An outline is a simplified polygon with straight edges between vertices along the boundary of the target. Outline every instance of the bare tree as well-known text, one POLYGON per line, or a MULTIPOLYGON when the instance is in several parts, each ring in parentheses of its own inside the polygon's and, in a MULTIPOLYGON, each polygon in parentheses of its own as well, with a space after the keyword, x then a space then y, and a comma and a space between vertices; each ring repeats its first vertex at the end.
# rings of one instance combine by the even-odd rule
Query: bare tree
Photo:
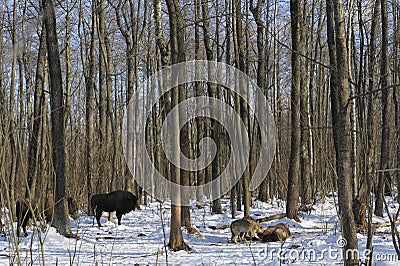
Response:
POLYGON ((300 124, 300 95, 302 59, 300 54, 303 54, 303 50, 301 40, 302 32, 303 28, 302 23, 303 10, 302 1, 291 0, 290 5, 291 21, 292 39, 292 57, 291 61, 292 71, 292 83, 290 100, 291 104, 291 139, 290 158, 288 176, 288 187, 286 209, 286 214, 288 218, 298 220, 298 202, 300 191, 300 143, 301 139, 300 124))
MULTIPOLYGON (((171 60, 173 64, 185 61, 185 56, 183 48, 184 37, 183 20, 180 3, 176 0, 167 0, 167 4, 169 17, 171 52, 171 60)), ((184 242, 181 229, 181 206, 172 203, 171 210, 171 228, 170 233, 169 248, 174 251, 190 249, 188 245, 184 242)), ((172 146, 171 148, 171 152, 174 157, 174 162, 179 162, 179 152, 180 148, 178 142, 174 141, 174 137, 179 136, 179 114, 175 113, 173 120, 173 124, 170 133, 171 139, 169 140, 172 146)), ((171 165, 170 169, 171 181, 179 185, 181 182, 180 170, 177 166, 171 165)), ((175 86, 171 91, 171 108, 179 104, 179 87, 175 86)), ((181 192, 179 188, 178 191, 170 191, 174 201, 178 203, 181 199, 181 192)), ((172 76, 172 84, 174 84, 177 77, 172 76)))
MULTIPOLYGON (((267 92, 266 83, 266 60, 264 40, 264 28, 265 26, 261 16, 265 4, 265 0, 258 0, 255 6, 252 0, 250 2, 250 10, 252 13, 257 25, 257 49, 258 53, 257 57, 257 84, 266 96, 267 92)), ((258 126, 256 124, 253 129, 254 131, 254 138, 251 147, 254 151, 249 152, 251 155, 255 154, 259 154, 260 148, 259 143, 261 139, 261 132, 258 126)), ((259 198, 265 202, 267 198, 267 189, 268 189, 266 180, 265 179, 260 187, 259 198)), ((261 104, 258 98, 257 100, 257 104, 261 104)))
POLYGON ((336 169, 338 189, 339 212, 342 228, 342 237, 347 240, 346 244, 343 248, 343 256, 345 260, 345 265, 354 265, 358 264, 358 258, 357 253, 349 253, 348 250, 357 250, 358 246, 354 216, 351 208, 353 204, 351 180, 350 155, 350 112, 348 103, 349 97, 348 62, 344 18, 343 2, 340 0, 327 0, 328 43, 329 47, 331 79, 331 100, 333 132, 333 137, 336 154, 336 169))
POLYGON ((40 138, 40 130, 41 126, 44 101, 45 100, 44 87, 46 60, 46 56, 47 52, 46 47, 46 30, 43 24, 42 31, 40 37, 40 44, 38 54, 34 97, 33 124, 33 128, 29 138, 28 159, 27 184, 28 185, 25 196, 26 197, 31 199, 35 196, 37 176, 37 170, 38 146, 40 138))
MULTIPOLYGON (((214 57, 212 48, 210 30, 210 17, 208 5, 208 0, 201 0, 202 13, 203 31, 203 38, 207 60, 210 61, 214 61, 214 57)), ((211 131, 212 139, 216 142, 218 151, 220 152, 219 137, 219 127, 218 122, 213 119, 211 121, 211 131)), ((212 162, 212 179, 216 178, 219 173, 219 161, 217 155, 212 162)), ((220 199, 218 198, 213 201, 212 210, 213 213, 222 213, 222 209, 220 199)), ((218 98, 217 92, 216 85, 208 82, 208 92, 209 96, 214 98, 218 98)), ((218 194, 219 187, 217 182, 216 184, 212 189, 214 194, 218 194)), ((212 69, 212 64, 209 67, 209 75, 211 76, 215 73, 212 69)))
POLYGON ((52 138, 52 150, 53 164, 55 176, 55 203, 53 224, 61 235, 72 236, 69 225, 69 221, 67 201, 65 197, 66 184, 65 167, 65 149, 64 114, 64 109, 63 92, 61 68, 58 45, 58 40, 56 26, 56 22, 54 6, 54 2, 51 0, 43 0, 43 16, 46 29, 46 40, 48 55, 47 59, 49 67, 51 95, 51 102, 52 138))
MULTIPOLYGON (((85 151, 86 157, 86 178, 87 198, 87 202, 90 202, 90 199, 93 193, 93 185, 92 185, 94 174, 94 139, 95 141, 94 134, 94 111, 95 105, 94 98, 95 82, 96 46, 96 26, 97 28, 95 6, 96 1, 93 1, 92 6, 92 14, 90 36, 90 43, 89 52, 84 59, 84 55, 82 51, 83 47, 81 49, 81 57, 83 64, 83 70, 85 79, 86 99, 86 147, 85 151)), ((84 24, 83 19, 82 2, 80 2, 80 23, 84 24)), ((87 206, 87 212, 92 215, 92 210, 89 203, 87 206)))
MULTIPOLYGON (((237 0, 234 0, 232 7, 233 11, 232 15, 234 19, 232 20, 233 26, 233 35, 235 47, 235 57, 236 65, 242 72, 246 73, 245 56, 245 50, 243 38, 243 14, 241 4, 241 2, 237 0)), ((250 206, 251 202, 249 189, 250 175, 250 170, 247 166, 241 179, 243 194, 244 215, 249 217, 250 213, 250 206)), ((248 117, 249 112, 247 104, 237 93, 235 96, 235 110, 240 116, 246 129, 249 129, 249 121, 248 117)), ((246 165, 245 164, 249 158, 245 158, 244 159, 242 155, 240 159, 242 165, 246 165)), ((246 86, 241 78, 239 81, 240 88, 245 88, 246 86)), ((249 137, 247 136, 238 136, 238 141, 243 141, 242 139, 249 137)), ((241 206, 238 201, 237 207, 241 206)))
POLYGON ((382 88, 381 91, 382 117, 381 140, 381 150, 380 167, 382 171, 379 173, 378 185, 376 193, 375 209, 374 211, 375 215, 383 217, 383 200, 384 194, 391 194, 391 179, 390 174, 387 170, 389 167, 389 155, 390 151, 389 146, 389 116, 388 109, 389 105, 388 100, 389 89, 388 91, 389 79, 389 56, 388 41, 389 43, 388 34, 388 9, 387 0, 381 0, 381 10, 382 32, 381 66, 380 70, 381 84, 382 88))

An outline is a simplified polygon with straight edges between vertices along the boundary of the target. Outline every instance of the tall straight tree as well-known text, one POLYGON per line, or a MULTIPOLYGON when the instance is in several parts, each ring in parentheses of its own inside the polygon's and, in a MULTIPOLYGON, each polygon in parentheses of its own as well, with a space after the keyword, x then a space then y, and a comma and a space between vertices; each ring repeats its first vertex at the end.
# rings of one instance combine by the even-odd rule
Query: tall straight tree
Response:
MULTIPOLYGON (((265 4, 265 0, 258 0, 254 6, 254 0, 250 0, 250 10, 252 13, 257 25, 257 50, 258 54, 257 75, 257 84, 266 95, 266 60, 264 42, 264 24, 262 18, 262 11, 265 4)), ((259 126, 254 126, 253 131, 254 129, 255 135, 254 133, 255 138, 252 143, 251 148, 254 151, 251 151, 252 156, 255 156, 252 154, 259 154, 260 148, 259 143, 261 139, 261 132, 258 127, 259 126)), ((259 196, 260 200, 266 201, 267 195, 267 180, 264 180, 260 188, 259 196)), ((260 104, 260 102, 257 98, 257 104, 260 104)))
POLYGON ((350 90, 349 85, 348 60, 346 44, 345 23, 343 5, 342 0, 327 0, 327 27, 328 41, 330 60, 330 75, 332 119, 334 145, 336 154, 336 166, 338 193, 339 210, 342 228, 342 237, 346 239, 346 244, 343 248, 343 256, 345 259, 345 265, 358 265, 358 256, 356 252, 348 252, 358 250, 358 246, 355 222, 352 207, 352 203, 351 168, 350 155, 351 147, 350 132, 351 124, 350 126, 349 94, 350 90))
MULTIPOLYGON (((108 62, 110 52, 109 51, 109 43, 106 26, 105 25, 105 11, 104 13, 105 5, 104 0, 97 0, 98 33, 99 43, 99 97, 99 145, 101 150, 102 162, 99 166, 102 179, 107 180, 106 177, 111 176, 109 156, 111 131, 108 113, 107 110, 109 105, 107 95, 108 88, 111 84, 110 77, 110 62, 108 62)), ((108 184, 103 184, 104 187, 108 187, 110 191, 114 190, 113 180, 108 184)))
MULTIPOLYGON (((182 43, 184 39, 183 28, 178 27, 183 25, 182 21, 181 7, 179 1, 175 0, 167 0, 167 5, 169 17, 170 33, 171 55, 172 63, 175 64, 184 61, 184 53, 182 50, 182 43)), ((189 246, 184 242, 181 227, 181 206, 177 204, 172 204, 171 209, 171 224, 169 246, 171 250, 175 251, 184 250, 188 250, 189 246)), ((176 162, 179 162, 179 155, 180 147, 179 142, 175 141, 176 136, 179 136, 179 115, 175 111, 173 120, 173 124, 169 132, 171 137, 170 141, 171 145, 171 152, 176 162)), ((179 167, 171 164, 170 171, 171 181, 179 185, 181 181, 180 175, 181 176, 179 167)), ((179 87, 177 85, 171 89, 171 106, 172 108, 178 105, 179 101, 179 87)), ((171 196, 175 198, 175 202, 180 202, 181 192, 178 188, 178 191, 171 191, 171 196)), ((171 79, 178 79, 173 75, 171 79)), ((174 84, 173 80, 171 84, 174 84)))
MULTIPOLYGON (((233 19, 232 21, 234 30, 233 35, 235 47, 235 55, 236 65, 242 72, 246 73, 245 56, 245 43, 243 40, 243 25, 242 21, 243 17, 242 6, 242 2, 238 0, 234 0, 232 6, 232 10, 233 19)), ((249 189, 250 177, 250 170, 247 166, 241 178, 243 194, 244 216, 250 216, 250 204, 251 202, 249 189)), ((235 96, 235 111, 240 114, 240 118, 243 122, 243 123, 247 130, 249 127, 249 123, 248 118, 249 112, 247 104, 237 93, 235 96)), ((239 86, 244 89, 246 86, 243 79, 239 79, 239 86)), ((248 160, 250 158, 244 158, 242 155, 240 159, 243 166, 248 160)), ((249 136, 238 136, 238 140, 242 141, 249 136)), ((238 208, 241 204, 238 203, 238 208)))
MULTIPOLYGON (((393 65, 395 70, 393 74, 394 75, 393 80, 393 84, 400 84, 400 64, 397 59, 399 58, 400 53, 400 6, 396 2, 392 2, 393 14, 393 24, 398 26, 394 26, 394 44, 393 65)), ((396 137, 397 143, 400 143, 400 98, 399 100, 400 94, 400 89, 398 85, 393 92, 393 98, 395 113, 395 119, 396 137)), ((400 171, 397 171, 396 175, 397 193, 397 201, 400 202, 400 171)), ((400 167, 400 145, 397 145, 396 155, 396 159, 397 167, 400 167)))
POLYGON ((40 37, 40 42, 38 54, 35 85, 34 100, 33 123, 33 128, 29 138, 28 159, 28 164, 27 181, 28 187, 25 193, 25 197, 29 198, 33 198, 35 195, 36 186, 37 170, 37 166, 38 146, 40 137, 41 117, 45 98, 44 91, 45 68, 46 66, 46 32, 44 24, 42 30, 40 37))
MULTIPOLYGON (((90 42, 89 53, 86 57, 86 60, 83 59, 83 52, 81 51, 82 55, 83 67, 83 71, 85 79, 86 99, 86 126, 86 146, 85 150, 86 160, 86 175, 87 197, 88 202, 89 202, 93 192, 92 184, 94 175, 94 139, 94 108, 95 104, 94 100, 95 80, 95 66, 96 60, 95 56, 96 52, 96 42, 95 38, 96 34, 96 24, 95 1, 93 1, 92 6, 92 13, 90 37, 90 42)), ((83 23, 83 19, 82 2, 80 2, 80 24, 83 23)), ((92 215, 92 209, 88 203, 88 208, 87 212, 92 215)))
POLYGON ((64 127, 64 115, 63 92, 61 67, 59 53, 58 43, 56 22, 54 4, 53 0, 43 0, 44 22, 46 29, 46 40, 48 55, 47 59, 49 68, 50 80, 50 87, 51 121, 52 151, 53 165, 55 176, 55 203, 53 224, 60 234, 67 236, 71 236, 72 234, 70 230, 67 201, 65 197, 66 188, 65 163, 65 144, 64 140, 65 136, 64 127))
POLYGON ((301 38, 302 30, 303 5, 301 0, 290 0, 291 25, 292 45, 291 59, 292 73, 292 83, 290 102, 291 100, 291 146, 289 167, 288 176, 288 187, 286 209, 286 215, 288 218, 298 220, 298 209, 297 205, 300 192, 300 147, 301 143, 300 122, 300 106, 301 64, 301 56, 303 49, 301 38))
MULTIPOLYGON (((210 32, 210 17, 208 5, 208 0, 201 0, 202 13, 203 23, 203 37, 206 55, 208 61, 214 61, 214 57, 212 48, 210 32)), ((220 145, 218 139, 220 138, 219 133, 219 126, 217 122, 213 119, 211 122, 211 127, 212 133, 211 131, 212 139, 217 143, 217 148, 220 153, 220 145)), ((215 179, 219 173, 219 163, 218 156, 212 161, 212 179, 215 179)), ((222 213, 222 209, 220 199, 218 198, 213 201, 212 208, 212 213, 222 213)), ((208 92, 209 96, 214 98, 218 98, 215 84, 208 83, 208 92)), ((218 193, 219 188, 219 184, 217 183, 212 189, 214 193, 218 193)), ((213 76, 214 72, 212 69, 212 63, 209 67, 209 76, 213 76)))
POLYGON ((381 91, 382 117, 381 140, 381 150, 380 167, 382 171, 379 175, 378 186, 376 193, 375 209, 374 212, 377 216, 383 217, 383 209, 384 193, 390 193, 391 189, 391 178, 389 172, 386 171, 388 167, 390 150, 389 145, 389 132, 388 95, 389 73, 389 64, 388 33, 388 7, 387 0, 381 0, 382 41, 381 58, 381 64, 380 73, 382 90, 381 91))

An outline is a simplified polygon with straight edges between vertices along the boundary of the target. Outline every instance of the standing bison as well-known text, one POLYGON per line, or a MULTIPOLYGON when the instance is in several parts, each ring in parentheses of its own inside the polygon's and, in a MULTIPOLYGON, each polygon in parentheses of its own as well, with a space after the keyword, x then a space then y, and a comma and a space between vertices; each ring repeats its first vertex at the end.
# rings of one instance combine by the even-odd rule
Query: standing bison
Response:
POLYGON ((118 225, 121 225, 121 221, 122 215, 127 213, 138 208, 138 198, 129 191, 118 190, 105 194, 101 194, 93 195, 90 202, 91 206, 96 218, 98 226, 101 227, 100 218, 103 212, 111 212, 116 211, 116 215, 118 220, 118 225))

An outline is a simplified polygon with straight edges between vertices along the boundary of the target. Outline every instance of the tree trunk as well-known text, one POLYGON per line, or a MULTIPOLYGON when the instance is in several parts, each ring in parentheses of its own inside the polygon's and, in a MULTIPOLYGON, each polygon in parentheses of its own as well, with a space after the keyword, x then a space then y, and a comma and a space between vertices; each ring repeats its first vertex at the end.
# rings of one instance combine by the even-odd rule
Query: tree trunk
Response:
POLYGON ((15 101, 14 97, 15 93, 16 74, 17 54, 17 43, 16 39, 17 29, 17 1, 14 1, 12 15, 13 13, 12 31, 11 35, 13 50, 12 60, 11 75, 10 93, 9 110, 9 115, 10 117, 7 132, 9 140, 11 152, 11 167, 9 175, 7 191, 9 198, 9 204, 11 209, 11 213, 15 215, 15 185, 17 162, 17 146, 14 134, 15 130, 15 101))
MULTIPOLYGON (((100 178, 106 181, 109 174, 106 168, 107 163, 107 145, 108 147, 107 138, 107 73, 107 57, 106 44, 107 34, 105 24, 104 10, 105 6, 104 4, 104 0, 96 0, 96 15, 98 18, 98 27, 99 51, 98 59, 99 69, 99 101, 98 105, 99 121, 99 141, 98 145, 100 148, 100 161, 103 162, 99 164, 99 168, 100 178)), ((103 184, 103 187, 108 187, 108 184, 103 184)))
MULTIPOLYGON (((265 4, 265 0, 258 0, 256 5, 254 7, 253 0, 250 3, 250 10, 252 13, 257 25, 257 49, 258 53, 257 74, 257 84, 260 89, 264 92, 265 96, 267 91, 266 84, 266 60, 264 42, 264 24, 261 16, 262 14, 262 10, 265 4)), ((252 135, 256 137, 252 141, 251 149, 255 151, 250 151, 250 156, 254 157, 254 154, 259 154, 260 150, 261 132, 258 126, 254 123, 254 127, 253 129, 255 133, 252 135)), ((267 201, 267 196, 268 184, 266 179, 264 179, 260 186, 259 195, 259 199, 263 201, 267 201)), ((260 104, 259 99, 256 99, 257 105, 260 104)), ((256 160, 256 158, 253 159, 256 160)))
MULTIPOLYGON (((174 64, 183 61, 182 55, 179 50, 182 44, 179 42, 183 40, 183 35, 182 28, 180 28, 182 16, 181 18, 180 2, 173 0, 167 0, 167 4, 169 17, 170 33, 171 53, 172 63, 174 64)), ((181 229, 181 206, 177 204, 172 204, 171 209, 171 222, 169 248, 173 251, 188 250, 189 246, 184 242, 181 229)), ((175 141, 176 136, 179 136, 179 114, 175 113, 173 120, 173 124, 170 133, 171 138, 168 142, 172 145, 171 152, 175 162, 179 162, 179 154, 180 149, 179 142, 175 141)), ((170 171, 171 181, 178 185, 181 183, 180 174, 180 169, 176 166, 171 164, 170 171)), ((179 102, 179 88, 177 86, 171 89, 171 108, 175 107, 179 102)), ((179 188, 178 191, 171 191, 171 198, 172 202, 180 202, 181 198, 181 192, 179 188)), ((177 76, 171 76, 172 84, 175 84, 177 76)))
POLYGON ((290 102, 291 100, 291 139, 290 158, 288 176, 288 187, 286 209, 286 214, 288 218, 298 220, 298 200, 300 192, 300 158, 301 146, 300 117, 301 69, 303 67, 301 64, 302 60, 300 56, 303 51, 301 40, 302 32, 302 20, 303 14, 302 1, 296 0, 291 0, 290 5, 291 20, 292 40, 292 57, 291 61, 292 69, 292 84, 290 102))
MULTIPOLYGON (((95 101, 94 95, 95 87, 95 71, 96 57, 95 59, 96 51, 96 30, 97 28, 95 8, 95 2, 92 3, 92 21, 90 37, 90 43, 89 54, 87 57, 87 61, 85 64, 85 72, 86 104, 86 148, 85 152, 86 158, 86 181, 88 201, 86 202, 90 203, 90 199, 94 192, 93 190, 94 168, 94 144, 95 136, 94 127, 95 119, 94 115, 95 101)), ((92 210, 89 203, 87 211, 89 215, 93 215, 92 210)))
POLYGON ((342 237, 346 239, 347 243, 343 248, 343 256, 345 259, 345 265, 358 265, 358 258, 357 253, 347 253, 351 250, 358 250, 358 246, 355 223, 353 213, 351 208, 353 205, 351 181, 350 156, 351 142, 349 138, 350 134, 350 115, 348 103, 349 98, 348 67, 344 18, 343 4, 341 0, 327 0, 328 41, 331 67, 331 97, 333 136, 336 155, 336 171, 337 175, 339 210, 342 228, 342 237))
MULTIPOLYGON (((235 25, 234 29, 234 33, 235 55, 236 65, 242 72, 246 73, 245 56, 245 49, 242 34, 243 36, 242 20, 243 14, 241 8, 241 1, 235 0, 232 7, 234 11, 233 14, 234 20, 232 21, 235 25)), ((241 179, 241 183, 243 187, 243 194, 244 216, 250 216, 250 208, 251 202, 249 189, 250 175, 249 165, 245 170, 241 179)), ((249 128, 248 114, 249 114, 247 103, 236 94, 235 101, 235 111, 240 114, 240 117, 247 131, 249 128)), ((243 166, 250 159, 241 157, 240 159, 243 166)), ((241 78, 239 86, 242 88, 246 87, 246 86, 241 78)), ((242 141, 249 136, 237 136, 242 141)))
MULTIPOLYGON (((381 87, 382 87, 381 92, 382 117, 381 140, 381 147, 380 170, 385 170, 389 168, 389 156, 390 150, 389 145, 390 141, 389 128, 388 98, 389 90, 388 92, 389 78, 389 65, 388 32, 388 9, 387 0, 381 0, 381 10, 382 32, 381 69, 380 67, 381 87)), ((375 209, 374 214, 383 218, 383 207, 384 195, 391 195, 391 179, 389 171, 383 171, 379 173, 378 185, 376 193, 375 209)))
MULTIPOLYGON (((211 38, 210 33, 210 16, 209 12, 208 3, 206 0, 201 0, 202 13, 203 31, 203 37, 206 55, 208 61, 214 61, 212 46, 210 42, 211 38)), ((214 180, 219 173, 219 157, 221 153, 220 148, 220 144, 218 140, 220 136, 219 135, 219 126, 218 122, 213 119, 211 121, 211 135, 212 139, 216 142, 217 146, 217 155, 212 162, 212 174, 211 179, 214 180)), ((213 213, 222 213, 222 209, 220 199, 213 199, 212 210, 213 213)), ((214 98, 218 98, 216 91, 216 85, 211 83, 207 83, 209 96, 214 98)), ((212 189, 212 194, 219 194, 219 186, 217 182, 216 184, 212 189)), ((209 65, 209 76, 215 75, 211 65, 209 65)))
MULTIPOLYGON (((111 171, 110 164, 110 156, 109 156, 111 144, 111 134, 110 119, 113 119, 108 115, 109 111, 111 98, 108 94, 110 90, 111 81, 110 80, 110 65, 109 58, 110 60, 109 42, 105 22, 105 16, 104 12, 105 6, 104 0, 96 0, 98 23, 99 53, 99 107, 98 105, 99 113, 99 143, 98 143, 100 155, 99 171, 101 175, 100 178, 106 182, 100 185, 110 191, 115 191, 115 186, 114 179, 110 172, 111 171)), ((109 221, 113 221, 113 212, 110 212, 108 218, 109 221)))
POLYGON ((43 0, 44 18, 44 23, 46 27, 46 40, 48 55, 48 61, 50 77, 51 107, 51 116, 52 126, 51 130, 52 138, 52 151, 53 167, 55 174, 55 203, 53 224, 59 233, 66 236, 71 235, 69 224, 68 208, 65 196, 65 187, 66 181, 65 170, 65 145, 64 140, 65 136, 64 129, 64 114, 63 93, 62 78, 57 36, 55 12, 54 7, 54 2, 51 0, 43 0))
MULTIPOLYGON (((201 0, 195 0, 195 56, 195 60, 201 60, 200 49, 200 21, 202 21, 200 14, 201 0)), ((197 179, 196 178, 197 189, 196 193, 197 201, 203 204, 205 197, 205 192, 202 186, 205 184, 205 169, 201 169, 196 171, 197 179)), ((196 150, 195 152, 196 158, 200 156, 200 151, 198 143, 205 137, 204 119, 201 117, 196 118, 196 137, 195 135, 196 150)), ((196 97, 204 95, 204 90, 202 82, 195 82, 195 95, 196 97)), ((195 78, 198 79, 198 77, 195 78)))
POLYGON ((35 195, 36 186, 37 170, 38 146, 39 141, 40 137, 41 117, 43 108, 44 100, 44 81, 46 62, 46 36, 45 25, 43 25, 42 30, 40 37, 40 44, 38 54, 35 85, 34 100, 33 123, 33 128, 30 136, 28 152, 28 164, 27 181, 28 187, 26 191, 25 197, 33 199, 35 195))
MULTIPOLYGON (((400 27, 399 23, 400 17, 400 7, 393 2, 393 24, 398 26, 394 26, 394 48, 393 63, 394 73, 393 84, 400 84, 400 64, 396 58, 399 58, 400 40, 400 27)), ((400 94, 400 89, 398 85, 393 92, 393 97, 395 112, 395 120, 396 136, 397 143, 400 143, 400 98, 399 100, 400 94)), ((400 202, 400 171, 398 170, 396 174, 397 196, 397 202, 400 202)), ((396 162, 397 168, 400 168, 400 145, 397 145, 396 154, 396 162)))

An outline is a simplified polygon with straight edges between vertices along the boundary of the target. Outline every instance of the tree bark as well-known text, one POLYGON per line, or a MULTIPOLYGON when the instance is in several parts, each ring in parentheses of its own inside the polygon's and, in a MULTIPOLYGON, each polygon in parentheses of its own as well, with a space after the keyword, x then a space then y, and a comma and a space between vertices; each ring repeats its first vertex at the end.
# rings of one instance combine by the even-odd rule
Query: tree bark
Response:
MULTIPOLYGON (((94 112, 95 104, 94 100, 95 82, 96 46, 96 29, 97 25, 96 21, 95 2, 92 2, 92 16, 91 23, 92 21, 90 36, 90 42, 89 55, 87 55, 87 59, 84 63, 85 82, 86 96, 86 129, 85 127, 86 135, 86 147, 85 151, 86 159, 86 176, 87 198, 88 204, 94 192, 93 190, 94 168, 94 142, 95 138, 94 134, 94 112)), ((87 212, 89 215, 93 215, 91 207, 89 203, 87 207, 87 212)))
POLYGON ((67 236, 71 235, 69 224, 68 208, 65 196, 66 185, 65 166, 65 145, 64 141, 65 136, 64 127, 64 111, 63 92, 61 68, 60 62, 54 5, 53 0, 43 0, 44 19, 44 23, 46 27, 46 40, 48 55, 48 60, 50 79, 50 86, 51 96, 50 100, 51 106, 51 116, 52 126, 51 130, 52 140, 52 154, 55 177, 55 203, 53 224, 60 234, 67 236))
MULTIPOLYGON (((233 2, 233 17, 236 18, 232 21, 235 25, 234 31, 235 55, 236 65, 242 72, 246 73, 245 56, 245 49, 242 34, 243 36, 243 32, 242 21, 243 15, 241 7, 241 1, 235 0, 233 2)), ((241 182, 243 189, 243 194, 244 216, 250 216, 250 208, 251 202, 249 188, 250 177, 250 173, 249 166, 247 166, 241 178, 241 182)), ((249 122, 248 115, 249 113, 247 103, 236 94, 235 101, 235 111, 240 114, 240 117, 244 125, 247 130, 249 129, 249 122)), ((250 159, 241 157, 240 159, 243 166, 250 159)), ((241 78, 239 86, 243 88, 247 87, 246 86, 241 78)), ((249 136, 238 136, 238 139, 243 139, 249 136)))
POLYGON ((296 0, 291 0, 290 5, 291 20, 292 40, 291 64, 292 68, 292 84, 290 102, 291 100, 291 139, 290 158, 288 176, 288 187, 286 209, 287 218, 298 220, 298 202, 300 191, 300 155, 301 149, 300 115, 300 102, 301 92, 300 88, 301 84, 301 68, 303 67, 301 64, 302 60, 300 56, 303 50, 301 40, 303 26, 302 25, 303 10, 302 5, 302 1, 296 0))
MULTIPOLYGON (((380 70, 381 84, 381 103, 382 107, 381 112, 382 117, 381 138, 381 147, 380 170, 385 170, 389 168, 389 156, 390 150, 389 146, 390 140, 389 130, 388 97, 389 92, 388 88, 389 82, 389 69, 388 28, 388 9, 387 0, 381 0, 381 11, 382 33, 381 66, 380 70)), ((389 171, 381 171, 379 174, 378 185, 376 193, 375 209, 374 214, 383 218, 383 207, 384 195, 391 195, 391 179, 389 171)))
POLYGON ((33 123, 33 128, 29 139, 28 156, 28 164, 27 181, 28 187, 26 191, 25 197, 28 198, 33 199, 35 195, 37 174, 38 145, 40 138, 40 130, 42 118, 41 119, 44 101, 44 85, 46 61, 46 34, 45 25, 43 25, 42 30, 40 37, 40 42, 38 54, 35 85, 34 100, 33 123))
MULTIPOLYGON (((183 55, 179 51, 180 47, 180 41, 183 40, 182 32, 182 28, 180 28, 180 8, 180 3, 175 0, 167 0, 167 4, 169 17, 171 53, 172 64, 184 61, 183 55)), ((171 222, 169 246, 170 250, 175 251, 184 250, 188 250, 189 246, 184 242, 181 227, 181 206, 176 204, 172 204, 171 209, 171 222)), ((171 152, 176 162, 179 162, 179 150, 180 152, 179 142, 175 141, 176 136, 179 136, 179 114, 175 113, 172 127, 170 133, 171 139, 169 140, 172 146, 171 148, 171 152)), ((181 183, 180 170, 177 166, 171 165, 170 170, 171 181, 178 185, 181 183)), ((177 86, 171 89, 171 108, 175 107, 179 102, 179 89, 177 86)), ((178 191, 171 191, 172 201, 180 202, 181 198, 181 192, 179 188, 178 191)), ((172 85, 177 77, 172 76, 172 85)))
MULTIPOLYGON (((394 73, 393 84, 400 84, 400 64, 396 58, 399 58, 400 40, 400 27, 399 23, 400 19, 400 8, 394 1, 392 5, 393 11, 393 24, 398 26, 394 26, 394 48, 393 63, 394 73)), ((398 85, 393 92, 393 97, 395 112, 395 119, 396 137, 397 143, 400 143, 400 98, 399 100, 400 94, 400 89, 398 85)), ((400 171, 397 171, 396 175, 397 193, 397 202, 400 202, 400 171)), ((400 168, 400 145, 397 145, 396 154, 396 160, 397 168, 400 168)))
MULTIPOLYGON (((203 37, 206 55, 208 61, 214 61, 214 57, 211 43, 210 42, 211 38, 210 33, 210 17, 208 5, 208 0, 201 0, 202 13, 203 31, 203 37)), ((211 135, 212 139, 216 142, 217 148, 217 155, 212 162, 212 175, 211 179, 214 180, 219 173, 219 157, 221 153, 220 148, 219 137, 219 126, 218 122, 213 119, 211 121, 211 135)), ((212 210, 213 213, 222 213, 222 209, 220 199, 213 199, 212 210)), ((207 83, 209 96, 214 98, 218 98, 216 90, 216 85, 211 83, 207 83)), ((217 183, 212 189, 212 194, 218 194, 219 186, 217 183)), ((215 75, 211 65, 209 65, 209 76, 215 75)))
MULTIPOLYGON (((262 14, 262 10, 265 4, 265 0, 258 0, 254 7, 253 0, 250 0, 250 10, 252 13, 257 25, 257 49, 258 53, 257 58, 257 84, 260 89, 264 92, 265 96, 267 91, 266 84, 266 59, 264 43, 264 23, 261 16, 262 14)), ((256 136, 252 141, 251 149, 254 150, 249 152, 253 158, 255 154, 259 155, 260 149, 261 132, 258 126, 254 122, 254 132, 253 136, 256 136)), ((267 201, 267 196, 268 184, 266 179, 264 179, 260 187, 259 194, 259 199, 263 201, 267 201)), ((260 104, 259 99, 256 99, 257 105, 260 104)))
POLYGON ((333 125, 333 136, 336 155, 336 167, 338 190, 339 211, 340 215, 342 230, 342 237, 346 239, 347 243, 343 248, 343 257, 345 260, 345 265, 358 265, 358 255, 355 253, 347 253, 352 250, 358 250, 358 246, 354 216, 351 208, 353 205, 351 180, 350 157, 350 112, 348 103, 349 97, 348 66, 346 45, 345 24, 342 0, 327 0, 328 43, 330 52, 331 90, 332 123, 333 125))

